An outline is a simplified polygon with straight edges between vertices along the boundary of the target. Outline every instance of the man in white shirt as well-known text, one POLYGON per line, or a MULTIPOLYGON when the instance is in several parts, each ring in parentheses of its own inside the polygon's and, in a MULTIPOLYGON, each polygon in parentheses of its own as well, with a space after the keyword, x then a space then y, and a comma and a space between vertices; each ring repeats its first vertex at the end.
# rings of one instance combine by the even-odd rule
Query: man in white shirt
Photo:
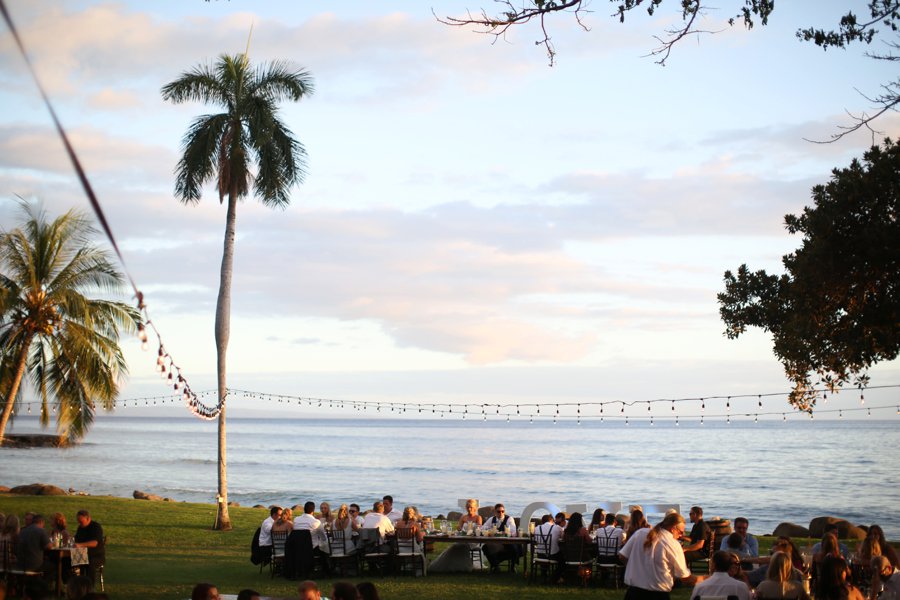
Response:
POLYGON ((715 571, 713 575, 695 586, 690 598, 715 596, 724 597, 735 596, 740 600, 750 600, 749 586, 741 580, 734 579, 732 575, 741 573, 740 559, 733 553, 719 550, 715 552, 712 558, 715 571))
POLYGON ((394 503, 391 495, 385 495, 382 500, 384 509, 385 516, 395 525, 402 517, 402 512, 392 506, 394 503))
POLYGON ((325 531, 323 525, 314 515, 315 507, 315 503, 311 501, 307 501, 304 505, 304 513, 294 519, 294 530, 309 530, 311 535, 313 548, 315 554, 327 553, 329 547, 325 531))
MULTIPOLYGON (((496 572, 500 562, 511 559, 517 562, 519 555, 519 545, 490 542, 482 545, 482 551, 489 561, 492 572, 496 572)), ((515 520, 505 513, 505 507, 501 502, 494 506, 494 515, 485 521, 482 526, 482 530, 489 531, 496 529, 497 533, 510 537, 515 537, 517 533, 515 520)))
POLYGON ((668 600, 676 579, 689 586, 703 580, 703 576, 693 576, 686 564, 683 550, 678 540, 685 536, 685 520, 678 512, 665 516, 662 522, 651 529, 641 529, 628 538, 625 545, 618 553, 626 566, 624 580, 628 588, 624 600, 668 600))
MULTIPOLYGON (((557 525, 551 515, 547 514, 542 519, 542 523, 535 530, 534 536, 535 548, 539 558, 548 558, 556 561, 551 581, 555 583, 560 580, 564 563, 564 556, 559 546, 559 542, 563 534, 563 529, 557 525)), ((547 569, 544 565, 543 569, 547 569)))
POLYGON ((626 535, 625 531, 617 525, 616 515, 608 512, 605 516, 605 526, 599 529, 596 533, 596 541, 598 549, 598 556, 604 557, 613 555, 618 557, 618 550, 624 546, 626 535))
POLYGON ((271 533, 274 523, 282 517, 282 508, 278 506, 272 506, 270 509, 270 516, 263 521, 260 527, 259 542, 259 547, 270 554, 263 555, 267 557, 271 555, 271 549, 273 545, 271 533))
POLYGON ((393 524, 384 513, 385 507, 383 503, 376 501, 373 505, 373 510, 366 514, 362 526, 363 529, 378 529, 382 542, 386 535, 393 533, 395 529, 393 524))

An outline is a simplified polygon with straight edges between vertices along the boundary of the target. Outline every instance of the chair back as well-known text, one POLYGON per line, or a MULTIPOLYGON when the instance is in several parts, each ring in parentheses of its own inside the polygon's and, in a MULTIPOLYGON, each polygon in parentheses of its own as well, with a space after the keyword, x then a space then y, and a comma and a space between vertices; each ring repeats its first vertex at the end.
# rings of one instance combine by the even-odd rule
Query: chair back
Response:
POLYGON ((564 539, 564 555, 566 563, 578 563, 589 562, 591 558, 587 545, 584 539, 580 537, 569 537, 564 539))
POLYGON ((395 532, 395 539, 397 554, 404 555, 417 554, 419 550, 416 535, 416 529, 412 527, 407 527, 405 528, 398 528, 395 532))
POLYGON ((312 538, 309 530, 294 530, 288 536, 285 546, 284 568, 283 571, 286 578, 306 578, 312 571, 315 565, 315 560, 313 552, 312 538))
POLYGON ((380 531, 376 528, 364 528, 359 530, 359 540, 358 542, 360 550, 364 553, 369 553, 378 552, 379 549, 383 542, 380 531))
POLYGON ((0 540, 0 572, 8 572, 13 565, 12 542, 5 538, 0 540))
POLYGON ((290 532, 286 530, 282 531, 272 531, 271 534, 273 545, 272 554, 273 558, 284 558, 286 541, 290 532))
POLYGON ((351 553, 352 548, 348 549, 347 545, 348 543, 346 531, 342 529, 336 528, 331 531, 331 534, 329 539, 330 549, 330 554, 332 557, 339 556, 344 556, 351 553))
POLYGON ((598 558, 608 559, 609 558, 616 558, 619 550, 619 537, 615 535, 612 535, 603 530, 599 530, 596 535, 597 552, 598 558))
POLYGON ((534 541, 535 546, 534 550, 537 556, 543 558, 550 557, 552 545, 552 535, 553 529, 551 528, 545 532, 538 528, 535 530, 534 541))

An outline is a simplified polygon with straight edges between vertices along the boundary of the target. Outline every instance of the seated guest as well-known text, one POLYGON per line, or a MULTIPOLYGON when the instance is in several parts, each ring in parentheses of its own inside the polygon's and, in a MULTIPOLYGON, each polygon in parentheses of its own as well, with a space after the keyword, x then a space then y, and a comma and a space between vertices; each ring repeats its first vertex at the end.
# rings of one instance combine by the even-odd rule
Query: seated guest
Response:
POLYGON ((244 589, 239 592, 237 596, 237 600, 260 600, 261 596, 259 592, 251 589, 244 589))
POLYGON ((14 514, 7 515, 0 533, 0 540, 5 541, 9 544, 11 548, 15 548, 20 528, 20 522, 18 516, 14 514))
POLYGON ((690 597, 694 599, 710 596, 722 597, 735 596, 740 600, 750 600, 750 591, 748 586, 742 581, 733 577, 740 573, 740 562, 737 556, 729 552, 720 550, 715 552, 712 557, 714 572, 710 577, 695 585, 690 597))
POLYGON ((650 528, 650 525, 647 521, 641 509, 637 508, 631 512, 628 525, 626 529, 626 539, 630 538, 635 533, 641 529, 650 528))
POLYGON ((873 558, 871 563, 873 574, 870 590, 869 599, 874 600, 877 598, 882 597, 888 600, 900 600, 900 571, 893 567, 886 556, 881 555, 873 558))
POLYGON ((322 522, 317 519, 314 515, 315 507, 315 503, 311 501, 307 501, 304 505, 304 513, 294 519, 293 530, 309 530, 311 535, 314 554, 319 555, 327 555, 327 551, 329 547, 327 537, 322 522))
POLYGON ((41 572, 50 570, 45 568, 44 559, 45 550, 52 548, 51 539, 44 528, 45 522, 43 516, 35 514, 30 525, 21 530, 18 537, 16 548, 16 561, 18 568, 26 571, 41 572))
POLYGON ((708 546, 711 530, 708 524, 703 520, 703 509, 699 506, 692 506, 689 512, 689 518, 692 524, 689 543, 683 547, 685 555, 685 560, 689 563, 695 560, 706 558, 710 556, 710 549, 708 546))
POLYGON ((272 524, 271 529, 272 532, 289 532, 293 530, 293 516, 292 509, 288 508, 284 508, 281 513, 280 517, 272 524))
POLYGON ((601 508, 597 508, 593 513, 591 521, 588 527, 590 532, 593 532, 604 527, 605 525, 605 510, 601 508))
POLYGON ((364 521, 364 517, 361 513, 361 510, 359 505, 355 503, 350 503, 348 511, 354 523, 354 529, 357 530, 362 527, 364 521))
POLYGON ((567 525, 567 518, 566 514, 562 512, 558 512, 554 517, 554 521, 556 525, 563 529, 565 529, 567 525))
POLYGON ((308 580, 302 582, 299 586, 298 590, 299 592, 299 600, 321 600, 321 595, 318 586, 314 581, 308 580))
POLYGON ((51 529, 50 533, 51 537, 54 535, 59 535, 60 545, 67 546, 71 537, 72 537, 70 533, 67 529, 67 524, 65 516, 61 513, 57 512, 51 518, 51 529))
POLYGON ((385 495, 382 500, 384 508, 384 513, 387 518, 394 524, 402 517, 402 513, 398 509, 394 508, 394 502, 392 496, 388 495, 385 495))
POLYGON ((357 528, 357 525, 355 519, 351 517, 350 510, 347 504, 341 504, 338 510, 332 525, 333 529, 345 532, 347 539, 349 539, 357 528))
POLYGON ((74 537, 74 546, 78 548, 87 548, 88 562, 87 574, 92 582, 96 582, 96 574, 105 563, 105 544, 103 530, 100 524, 92 519, 90 514, 87 510, 83 509, 77 512, 77 520, 79 524, 74 537))
POLYGON ((818 551, 813 553, 811 569, 813 578, 817 578, 822 568, 823 563, 827 557, 843 557, 837 537, 836 532, 828 532, 823 535, 822 541, 813 547, 818 547, 818 551))
MULTIPOLYGON (((515 520, 505 513, 505 507, 501 502, 494 506, 494 514, 482 524, 482 530, 491 531, 511 537, 515 537, 517 532, 515 520)), ((492 572, 496 572, 500 562, 507 560, 517 561, 519 556, 518 545, 502 544, 490 542, 482 545, 482 551, 489 561, 492 572)))
POLYGON ((415 538, 418 543, 424 540, 425 535, 425 531, 420 527, 416 518, 416 511, 414 507, 406 507, 402 513, 401 518, 395 523, 395 529, 400 529, 407 528, 412 529, 415 538))
POLYGON ((322 525, 329 529, 332 525, 334 520, 334 516, 331 511, 329 502, 321 502, 320 505, 320 514, 318 518, 322 525))
POLYGON ((358 600, 359 596, 356 586, 348 582, 334 582, 332 589, 331 600, 358 600))
POLYGON ((586 544, 593 546, 594 542, 584 524, 582 513, 574 512, 569 518, 564 531, 563 537, 565 542, 573 542, 579 539, 586 544))
POLYGON ((555 583, 561 581, 564 562, 564 556, 561 550, 559 543, 563 536, 563 529, 557 525, 551 515, 547 514, 542 517, 542 522, 535 530, 534 538, 539 558, 554 559, 556 563, 551 579, 555 583))
POLYGON ((781 536, 775 541, 770 550, 770 555, 764 557, 750 558, 744 560, 744 562, 751 562, 761 566, 747 573, 747 577, 748 581, 751 586, 757 586, 766 579, 769 565, 775 553, 782 552, 788 556, 792 565, 792 569, 790 575, 790 579, 794 581, 801 582, 803 578, 804 570, 803 558, 799 550, 793 542, 787 537, 781 536))
POLYGON ((790 556, 782 551, 777 551, 771 557, 768 565, 766 577, 756 588, 757 598, 777 600, 809 600, 809 596, 806 592, 801 582, 792 578, 793 569, 790 556))
MULTIPOLYGON (((846 545, 839 541, 839 526, 835 523, 829 523, 824 526, 823 536, 829 533, 833 534, 838 541, 838 547, 841 555, 845 560, 849 560, 851 554, 848 547, 846 545)), ((818 542, 812 547, 811 552, 813 556, 821 553, 821 542, 818 542)))
POLYGON ((384 515, 384 503, 376 501, 373 505, 373 510, 366 514, 361 529, 378 529, 382 544, 385 536, 393 533, 395 529, 393 523, 384 515))
POLYGON ((879 525, 872 524, 869 528, 866 537, 860 545, 857 552, 859 560, 865 564, 870 564, 872 559, 877 556, 885 556, 894 568, 899 568, 897 553, 891 544, 887 542, 882 529, 879 525))
POLYGON ((816 600, 864 600, 862 593, 849 581, 850 569, 843 557, 829 553, 821 562, 816 583, 815 596, 816 600))
POLYGON ((217 588, 215 585, 208 583, 198 583, 193 589, 191 595, 191 600, 218 600, 219 596, 217 588))
MULTIPOLYGON (((749 525, 748 519, 744 517, 737 517, 734 521, 734 527, 735 533, 739 534, 741 538, 741 544, 736 548, 737 552, 740 557, 759 557, 758 544, 756 538, 748 533, 749 525)), ((728 543, 727 537, 722 540, 720 547, 721 550, 735 551, 728 543)))
POLYGON ((260 526, 259 543, 260 548, 270 548, 269 553, 271 554, 272 541, 271 536, 271 532, 276 522, 281 520, 283 512, 282 508, 278 506, 272 506, 270 509, 270 516, 265 519, 260 526))
POLYGON ((747 547, 743 545, 744 539, 739 533, 735 532, 723 538, 722 550, 733 553, 743 560, 743 559, 752 558, 745 548, 747 547))
POLYGON ((625 545, 626 535, 624 530, 618 526, 616 519, 616 515, 612 513, 608 513, 605 517, 605 526, 597 530, 596 537, 598 556, 609 556, 608 548, 618 558, 618 549, 625 545), (607 540, 616 539, 616 545, 615 549, 610 548, 611 544, 607 540))
POLYGON ((481 527, 483 523, 483 519, 478 513, 478 501, 475 499, 467 499, 465 508, 467 512, 460 517, 456 530, 461 531, 468 530, 481 527))

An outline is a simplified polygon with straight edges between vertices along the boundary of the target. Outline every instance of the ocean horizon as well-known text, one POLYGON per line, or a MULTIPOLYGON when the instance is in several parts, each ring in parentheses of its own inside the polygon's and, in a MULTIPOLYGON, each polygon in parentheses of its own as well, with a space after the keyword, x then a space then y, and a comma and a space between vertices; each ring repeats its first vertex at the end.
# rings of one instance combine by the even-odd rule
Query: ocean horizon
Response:
MULTIPOLYGON (((807 526, 812 518, 829 514, 859 524, 879 523, 891 539, 900 539, 900 489, 896 464, 887 449, 896 448, 900 438, 896 422, 873 420, 708 421, 701 425, 697 420, 647 422, 543 421, 382 418, 228 418, 229 500, 245 506, 329 501, 333 504, 357 502, 365 509, 384 494, 392 494, 398 506, 414 505, 424 514, 438 515, 459 509, 457 500, 474 496, 484 505, 503 501, 514 516, 532 502, 549 502, 563 509, 568 505, 586 504, 590 513, 598 503, 620 502, 624 505, 678 503, 685 514, 691 505, 703 506, 706 518, 748 516, 753 534, 768 534, 782 521, 807 526)), ((0 484, 10 486, 41 482, 92 494, 131 497, 135 489, 181 501, 213 503, 216 495, 217 422, 180 417, 99 416, 82 444, 69 448, 2 448, 0 484)), ((41 431, 36 418, 19 416, 8 432, 23 434, 41 431)))

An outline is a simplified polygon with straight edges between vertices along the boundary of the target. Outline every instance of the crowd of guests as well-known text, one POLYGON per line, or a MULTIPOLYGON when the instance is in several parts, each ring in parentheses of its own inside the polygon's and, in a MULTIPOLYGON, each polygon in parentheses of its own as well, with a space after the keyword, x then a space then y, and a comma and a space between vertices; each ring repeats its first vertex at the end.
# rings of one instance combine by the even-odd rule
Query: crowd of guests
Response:
MULTIPOLYGON (((376 587, 372 582, 362 582, 356 585, 348 582, 339 581, 332 584, 329 600, 381 600, 376 587)), ((208 583, 199 583, 192 589, 191 600, 219 600, 220 597, 216 585, 208 583)), ((315 581, 309 580, 301 582, 298 588, 299 600, 322 600, 322 593, 315 581)), ((260 600, 260 593, 252 589, 244 589, 239 592, 236 600, 260 600)))
POLYGON ((31 596, 43 596, 50 583, 55 582, 61 570, 64 584, 73 572, 77 572, 85 580, 91 582, 91 589, 74 598, 79 600, 87 594, 96 594, 90 597, 104 597, 98 592, 94 592, 92 588, 105 563, 105 539, 102 526, 92 518, 88 510, 79 510, 76 515, 77 526, 74 533, 70 532, 65 514, 55 513, 48 519, 36 512, 26 512, 20 521, 18 514, 0 515, 0 545, 5 555, 3 559, 4 563, 23 571, 42 574, 42 578, 30 578, 31 596), (47 552, 57 548, 70 548, 68 553, 47 552))

